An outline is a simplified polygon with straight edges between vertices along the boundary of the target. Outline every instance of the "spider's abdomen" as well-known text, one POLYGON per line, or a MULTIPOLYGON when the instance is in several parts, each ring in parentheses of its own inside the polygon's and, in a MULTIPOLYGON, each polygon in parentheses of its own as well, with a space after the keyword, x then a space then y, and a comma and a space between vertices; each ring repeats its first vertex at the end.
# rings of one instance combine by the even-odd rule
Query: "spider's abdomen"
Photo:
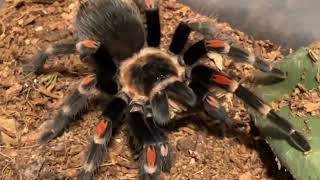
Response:
POLYGON ((145 40, 144 30, 139 11, 132 5, 121 0, 94 0, 92 1, 87 1, 86 3, 82 4, 76 16, 75 25, 76 30, 78 34, 79 39, 82 40, 90 39, 99 42, 105 46, 113 57, 118 60, 122 60, 129 57, 134 53, 138 51, 143 47, 145 40))
POLYGON ((120 65, 119 80, 121 90, 125 92, 133 99, 145 101, 148 97, 152 96, 159 91, 163 90, 168 85, 176 81, 183 81, 185 77, 185 68, 179 64, 177 56, 172 56, 164 52, 159 49, 153 48, 146 48, 142 50, 142 51, 125 61, 120 65))

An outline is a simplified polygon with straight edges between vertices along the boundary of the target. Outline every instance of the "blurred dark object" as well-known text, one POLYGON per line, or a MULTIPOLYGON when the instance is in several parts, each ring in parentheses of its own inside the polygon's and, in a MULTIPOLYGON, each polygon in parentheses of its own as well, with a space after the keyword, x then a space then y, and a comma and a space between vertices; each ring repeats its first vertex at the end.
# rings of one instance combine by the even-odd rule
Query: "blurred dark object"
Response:
POLYGON ((215 18, 222 22, 228 22, 234 27, 252 36, 257 40, 270 40, 286 48, 291 48, 296 49, 302 46, 306 46, 312 42, 320 39, 320 20, 319 22, 320 13, 319 9, 320 5, 320 0, 307 0, 303 1, 299 0, 222 0, 177 0, 191 7, 195 11, 204 15, 215 18))
POLYGON ((46 4, 51 4, 56 0, 32 0, 33 3, 37 3, 46 4))

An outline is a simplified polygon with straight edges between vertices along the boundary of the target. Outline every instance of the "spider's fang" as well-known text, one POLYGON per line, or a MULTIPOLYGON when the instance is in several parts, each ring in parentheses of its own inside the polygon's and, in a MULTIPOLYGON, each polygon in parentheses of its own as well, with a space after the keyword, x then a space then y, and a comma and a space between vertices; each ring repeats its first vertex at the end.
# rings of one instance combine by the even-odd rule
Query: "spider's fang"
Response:
POLYGON ((175 83, 169 84, 165 90, 168 94, 170 98, 174 99, 191 107, 193 107, 196 103, 197 99, 196 96, 191 88, 190 88, 184 83, 180 81, 176 81, 175 83))

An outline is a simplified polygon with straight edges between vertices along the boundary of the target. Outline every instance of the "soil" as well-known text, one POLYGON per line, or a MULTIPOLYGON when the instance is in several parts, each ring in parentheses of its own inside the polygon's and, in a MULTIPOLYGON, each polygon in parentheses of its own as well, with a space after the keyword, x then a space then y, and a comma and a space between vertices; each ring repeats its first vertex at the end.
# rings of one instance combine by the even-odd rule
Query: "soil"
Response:
MULTIPOLYGON (((76 179, 77 173, 81 168, 87 146, 92 138, 93 131, 102 108, 100 99, 93 100, 88 106, 88 112, 71 124, 62 136, 45 145, 39 145, 36 140, 38 127, 44 122, 52 117, 63 101, 63 97, 82 78, 90 72, 89 68, 80 61, 78 55, 51 58, 43 75, 26 74, 22 72, 21 65, 40 50, 46 47, 51 43, 70 40, 75 36, 72 25, 72 20, 80 2, 76 0, 54 0, 45 2, 28 0, 8 0, 0 14, 1 24, 0 47, 0 129, 1 134, 0 149, 0 179, 76 179)), ((292 179, 289 173, 277 165, 275 158, 267 145, 263 141, 255 137, 255 129, 251 122, 246 106, 238 99, 226 94, 228 100, 225 105, 236 125, 236 129, 228 131, 224 137, 220 136, 219 126, 208 128, 197 115, 185 118, 174 123, 174 127, 170 129, 169 139, 175 154, 175 162, 170 174, 161 174, 164 179, 224 179, 228 180, 235 179, 245 180, 258 179, 292 179)), ((231 28, 228 24, 209 19, 196 14, 174 0, 162 0, 161 6, 162 40, 163 47, 167 47, 174 31, 180 20, 184 18, 191 18, 208 20, 225 34, 231 37, 236 44, 262 57, 271 62, 282 58, 282 49, 269 41, 256 41, 242 32, 231 28)), ((137 179, 138 171, 138 165, 136 157, 128 147, 126 125, 118 130, 109 146, 108 154, 96 175, 95 179, 137 179)), ((215 63, 225 71, 240 80, 246 85, 250 85, 253 79, 251 66, 242 64, 235 64, 227 58, 223 56, 224 62, 215 59, 215 63)), ((200 35, 195 34, 190 38, 190 42, 194 42, 200 35)))

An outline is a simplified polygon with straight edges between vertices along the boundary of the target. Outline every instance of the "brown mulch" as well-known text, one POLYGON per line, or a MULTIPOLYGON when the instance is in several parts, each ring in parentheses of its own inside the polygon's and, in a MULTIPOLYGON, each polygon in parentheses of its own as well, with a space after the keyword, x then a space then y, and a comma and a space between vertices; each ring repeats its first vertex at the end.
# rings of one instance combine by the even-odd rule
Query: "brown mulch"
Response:
MULTIPOLYGON (((73 55, 54 58, 48 63, 46 72, 38 76, 22 73, 21 64, 25 62, 27 58, 54 42, 65 41, 74 37, 72 25, 72 19, 79 4, 77 0, 57 0, 52 3, 41 3, 31 0, 10 0, 0 13, 0 117, 0 179, 75 179, 84 159, 84 155, 87 145, 90 141, 102 107, 95 101, 89 104, 88 112, 71 124, 64 134, 47 145, 41 146, 36 143, 36 130, 45 121, 51 118, 63 100, 63 96, 84 76, 91 70, 80 62, 78 55, 73 55)), ((240 133, 228 133, 223 139, 219 135, 219 128, 209 130, 196 116, 189 117, 181 123, 177 123, 177 128, 170 133, 169 138, 175 153, 175 163, 170 174, 163 174, 164 179, 238 179, 242 180, 259 179, 272 179, 282 177, 282 179, 291 179, 290 175, 278 170, 272 154, 266 145, 254 139, 247 109, 239 100, 232 97, 225 104, 240 133)), ((109 152, 95 177, 97 179, 137 179, 138 165, 134 156, 127 145, 126 126, 118 131, 110 145, 109 152)), ((269 41, 255 41, 240 31, 233 29, 226 23, 219 23, 214 20, 209 20, 214 24, 225 34, 231 36, 237 44, 271 62, 282 58, 281 48, 269 41)), ((163 47, 167 47, 169 43, 175 28, 182 18, 192 18, 207 19, 194 13, 188 8, 178 3, 174 0, 163 0, 161 6, 163 47)), ((249 65, 236 64, 224 57, 222 69, 242 81, 246 86, 252 82, 252 69, 249 65)), ((192 42, 200 36, 195 34, 191 39, 192 42)), ((229 93, 226 97, 230 97, 229 93)))

